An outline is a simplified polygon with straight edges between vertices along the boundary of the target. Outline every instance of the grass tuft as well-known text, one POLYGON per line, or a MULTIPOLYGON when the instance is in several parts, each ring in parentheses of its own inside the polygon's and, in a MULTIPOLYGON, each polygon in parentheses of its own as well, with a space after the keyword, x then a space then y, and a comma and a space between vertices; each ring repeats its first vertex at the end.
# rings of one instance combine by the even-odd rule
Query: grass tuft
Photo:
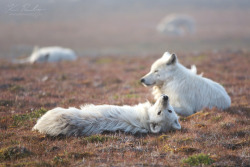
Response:
POLYGON ((189 144, 193 142, 195 140, 193 138, 187 137, 186 138, 182 138, 177 140, 177 143, 180 144, 189 144))
POLYGON ((170 136, 168 135, 162 135, 158 137, 158 140, 163 141, 164 141, 170 138, 170 136))
POLYGON ((211 120, 214 122, 218 122, 222 120, 224 118, 221 116, 214 116, 216 117, 212 117, 211 120))
POLYGON ((14 115, 13 118, 13 126, 18 126, 22 125, 27 121, 29 121, 40 117, 47 112, 47 110, 43 108, 42 108, 40 109, 39 109, 27 114, 18 115, 14 115))
POLYGON ((188 159, 184 159, 183 158, 182 163, 187 164, 191 166, 206 165, 210 165, 215 161, 211 158, 209 157, 211 156, 202 153, 201 154, 193 155, 187 158, 188 159))
POLYGON ((165 152, 172 152, 172 153, 176 151, 176 149, 175 148, 170 146, 171 145, 165 145, 163 148, 165 152))
POLYGON ((188 121, 186 120, 191 120, 195 118, 205 118, 210 115, 210 113, 202 111, 201 111, 199 112, 198 112, 187 117, 184 117, 183 120, 188 121))

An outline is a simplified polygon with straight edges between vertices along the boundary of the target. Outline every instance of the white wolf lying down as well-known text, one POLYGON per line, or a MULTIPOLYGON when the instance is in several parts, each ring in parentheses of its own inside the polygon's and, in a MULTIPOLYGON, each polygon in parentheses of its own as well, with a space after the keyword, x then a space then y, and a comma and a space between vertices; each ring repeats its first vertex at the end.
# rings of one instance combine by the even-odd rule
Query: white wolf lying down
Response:
POLYGON ((223 87, 219 84, 211 80, 196 74, 196 69, 194 65, 191 70, 186 68, 178 62, 176 54, 170 54, 166 51, 163 56, 159 59, 154 62, 149 73, 142 78, 141 81, 146 86, 154 85, 153 94, 156 100, 160 95, 165 93, 168 94, 171 100, 170 103, 173 106, 176 113, 181 115, 186 116, 190 115, 206 107, 213 108, 211 107, 216 107, 220 109, 225 109, 231 106, 231 100, 229 96, 223 87))
POLYGON ((190 16, 181 14, 169 14, 171 15, 167 15, 157 26, 157 30, 162 33, 169 35, 179 35, 179 36, 187 34, 191 34, 195 33, 195 23, 194 19, 190 16))
POLYGON ((140 104, 133 106, 125 106, 103 105, 86 105, 81 107, 81 109, 72 108, 66 109, 60 108, 56 108, 49 111, 38 120, 36 125, 33 128, 33 130, 37 130, 41 133, 46 134, 53 136, 57 136, 61 134, 68 136, 87 136, 104 132, 105 131, 109 131, 114 132, 118 130, 135 134, 136 133, 146 133, 150 132, 154 133, 165 132, 171 129, 181 129, 181 126, 178 121, 178 117, 172 107, 169 103, 168 96, 162 95, 158 99, 154 105, 152 105, 148 102, 140 104))
POLYGON ((30 57, 24 58, 26 59, 16 60, 12 62, 17 63, 31 63, 31 64, 35 63, 50 62, 54 62, 65 61, 65 60, 69 61, 73 61, 77 59, 76 55, 73 50, 67 48, 57 47, 45 47, 43 48, 34 48, 33 52, 30 57))

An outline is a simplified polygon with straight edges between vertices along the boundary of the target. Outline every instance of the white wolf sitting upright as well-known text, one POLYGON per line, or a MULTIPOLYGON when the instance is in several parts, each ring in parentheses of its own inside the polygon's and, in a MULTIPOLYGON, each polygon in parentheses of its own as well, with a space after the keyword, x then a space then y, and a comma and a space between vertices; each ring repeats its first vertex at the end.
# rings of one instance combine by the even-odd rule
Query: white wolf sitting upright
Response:
POLYGON ((210 108, 215 107, 221 109, 225 109, 231 106, 231 100, 229 96, 223 87, 219 84, 211 80, 196 74, 196 69, 194 68, 190 70, 184 67, 182 64, 178 63, 177 57, 174 53, 172 55, 167 52, 165 52, 163 56, 159 59, 154 62, 149 73, 142 78, 141 81, 145 86, 149 86, 154 85, 153 94, 156 100, 160 95, 165 93, 168 94, 171 100, 170 103, 174 108, 177 114, 184 116, 188 116, 206 107, 210 108))
POLYGON ((54 47, 48 47, 40 48, 35 47, 31 56, 24 59, 19 60, 15 60, 14 63, 32 63, 30 64, 37 63, 50 62, 54 62, 65 61, 65 60, 69 61, 73 61, 77 59, 76 55, 73 50, 56 46, 54 47))
POLYGON ((63 135, 70 136, 87 136, 104 132, 105 131, 109 131, 114 132, 118 130, 135 134, 136 133, 146 133, 150 132, 154 133, 165 132, 171 129, 182 129, 178 121, 178 117, 172 107, 169 103, 168 96, 162 95, 158 99, 154 105, 152 105, 148 102, 134 106, 124 106, 102 105, 86 105, 81 107, 81 109, 73 108, 66 109, 60 108, 56 108, 49 111, 38 120, 36 125, 33 128, 33 130, 37 130, 41 133, 46 134, 53 136, 63 135))

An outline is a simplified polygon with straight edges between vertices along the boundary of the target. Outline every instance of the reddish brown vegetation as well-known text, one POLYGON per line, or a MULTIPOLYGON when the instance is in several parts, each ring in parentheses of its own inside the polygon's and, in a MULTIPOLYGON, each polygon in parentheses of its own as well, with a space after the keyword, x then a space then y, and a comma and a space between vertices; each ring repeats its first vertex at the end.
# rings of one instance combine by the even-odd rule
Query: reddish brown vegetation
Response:
POLYGON ((119 105, 126 104, 132 105, 147 100, 153 101, 150 90, 142 86, 139 82, 140 77, 147 73, 152 63, 159 56, 137 57, 98 57, 94 58, 84 57, 75 62, 65 62, 54 64, 15 65, 2 60, 0 62, 0 166, 10 165, 29 166, 48 166, 89 165, 93 166, 108 165, 123 166, 164 165, 177 166, 184 165, 182 159, 202 153, 209 156, 212 160, 214 166, 246 166, 250 164, 249 158, 250 130, 249 122, 250 104, 250 79, 249 74, 250 54, 242 52, 229 52, 225 51, 217 53, 203 53, 195 56, 191 54, 180 55, 179 60, 185 65, 197 64, 198 73, 204 72, 204 76, 212 79, 220 83, 225 87, 232 99, 232 106, 228 110, 222 111, 215 109, 210 110, 206 109, 186 118, 179 118, 183 130, 164 134, 136 136, 122 133, 109 133, 88 138, 84 137, 59 137, 53 138, 31 131, 37 119, 44 111, 41 107, 48 110, 57 106, 65 107, 76 106, 86 103, 102 104, 106 103, 119 105), (25 149, 25 156, 21 153, 25 149))

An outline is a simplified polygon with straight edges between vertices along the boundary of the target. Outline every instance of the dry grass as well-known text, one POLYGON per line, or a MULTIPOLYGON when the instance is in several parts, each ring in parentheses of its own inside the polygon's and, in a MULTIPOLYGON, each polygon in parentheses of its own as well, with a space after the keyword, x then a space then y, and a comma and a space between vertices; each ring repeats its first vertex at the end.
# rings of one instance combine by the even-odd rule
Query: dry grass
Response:
POLYGON ((180 55, 179 60, 190 67, 193 61, 197 64, 199 74, 203 71, 205 77, 209 77, 225 86, 232 99, 232 107, 222 112, 216 109, 206 109, 189 117, 179 119, 183 130, 156 135, 151 134, 134 136, 120 132, 110 133, 88 137, 48 137, 31 131, 38 117, 48 110, 58 106, 64 107, 77 106, 87 103, 101 104, 105 103, 118 105, 127 104, 131 105, 147 100, 154 101, 148 88, 143 87, 139 82, 140 77, 147 73, 151 64, 157 57, 153 56, 143 57, 111 57, 81 58, 76 62, 52 64, 16 65, 0 60, 0 166, 102 166, 183 166, 196 165, 231 166, 246 166, 250 164, 249 157, 250 131, 249 120, 250 106, 249 101, 250 87, 249 67, 250 61, 250 53, 225 51, 217 53, 203 53, 197 56, 189 55, 180 55))

